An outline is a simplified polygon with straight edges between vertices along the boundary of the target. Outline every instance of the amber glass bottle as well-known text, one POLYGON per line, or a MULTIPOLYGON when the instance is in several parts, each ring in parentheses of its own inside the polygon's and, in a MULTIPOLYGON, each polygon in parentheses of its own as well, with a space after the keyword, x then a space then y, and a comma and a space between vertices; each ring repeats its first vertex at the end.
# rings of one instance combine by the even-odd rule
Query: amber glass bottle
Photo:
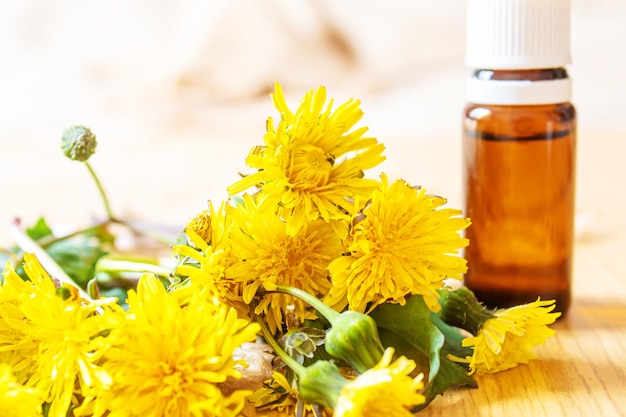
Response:
MULTIPOLYGON (((536 57, 537 47, 524 50, 518 46, 512 51, 523 52, 522 56, 496 56, 499 60, 497 68, 475 70, 470 80, 463 124, 464 182, 466 213, 473 223, 467 231, 470 244, 464 253, 469 263, 465 283, 476 295, 479 300, 492 307, 505 307, 543 299, 555 299, 558 311, 565 313, 570 306, 575 180, 576 113, 573 105, 569 102, 571 83, 563 66, 541 68, 557 61, 567 65, 568 54, 536 57)), ((509 10, 511 25, 520 14, 519 22, 506 30, 523 30, 523 24, 532 24, 532 19, 550 24, 550 19, 536 10, 537 0, 508 1, 500 0, 499 5, 509 3, 522 8, 509 10), (524 11, 524 2, 534 6, 533 14, 524 11)), ((547 33, 565 27, 552 24, 545 29, 534 27, 532 36, 543 35, 543 39, 551 40, 547 33)), ((541 0, 543 7, 561 7, 567 2, 559 0, 541 0)), ((479 3, 482 8, 494 6, 489 0, 470 0, 470 4, 479 3)), ((512 40, 525 37, 519 34, 504 38, 512 40)), ((562 40, 555 52, 567 47, 562 40)))

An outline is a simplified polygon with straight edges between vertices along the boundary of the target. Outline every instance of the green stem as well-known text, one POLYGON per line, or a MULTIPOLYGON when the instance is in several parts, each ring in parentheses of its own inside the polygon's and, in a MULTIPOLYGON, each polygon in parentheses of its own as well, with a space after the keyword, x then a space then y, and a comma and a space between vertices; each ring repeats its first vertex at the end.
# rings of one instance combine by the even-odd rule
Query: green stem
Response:
POLYGON ((105 226, 110 223, 110 219, 105 221, 97 224, 83 229, 78 230, 63 236, 57 237, 52 235, 39 239, 38 243, 42 248, 46 248, 51 245, 58 242, 78 236, 90 232, 95 231, 101 227, 105 226))
POLYGON ((306 368, 301 365, 286 353, 274 338, 268 328, 266 324, 261 317, 257 316, 256 319, 261 328, 262 334, 267 343, 271 346, 274 351, 292 371, 300 377, 305 374, 306 368))
POLYGON ((114 217, 112 213, 108 198, 104 189, 98 177, 88 161, 84 161, 84 162, 96 184, 103 201, 107 214, 108 220, 114 220, 114 217))
POLYGON ((80 294, 84 299, 93 301, 87 292, 86 292, 78 285, 74 281, 54 260, 47 252, 25 233, 21 229, 19 226, 19 222, 15 221, 10 227, 10 232, 16 244, 20 247, 23 252, 33 253, 37 258, 47 272, 53 277, 62 283, 68 284, 77 288, 80 294))
POLYGON ((339 316, 340 314, 324 303, 316 297, 304 291, 294 287, 283 285, 276 285, 276 292, 288 294, 298 298, 308 303, 313 307, 332 324, 339 316))
POLYGON ((152 273, 160 277, 166 278, 170 276, 171 270, 162 266, 143 262, 138 262, 130 260, 122 260, 101 258, 96 265, 96 272, 104 272, 108 273, 123 272, 152 273))

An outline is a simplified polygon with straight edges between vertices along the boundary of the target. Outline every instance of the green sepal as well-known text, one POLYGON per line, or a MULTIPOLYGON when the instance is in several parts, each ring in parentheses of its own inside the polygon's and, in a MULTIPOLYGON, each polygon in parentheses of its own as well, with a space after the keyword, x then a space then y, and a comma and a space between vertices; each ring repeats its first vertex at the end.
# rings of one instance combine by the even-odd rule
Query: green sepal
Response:
POLYGON ((454 290, 449 288, 445 288, 439 291, 439 302, 441 309, 439 316, 441 320, 449 325, 457 327, 466 330, 475 336, 484 323, 495 316, 494 312, 488 309, 481 303, 477 299, 472 291, 464 285, 454 290))
POLYGON ((334 409, 337 403, 341 390, 349 382, 340 373, 338 367, 333 363, 328 361, 320 360, 303 370, 299 380, 299 394, 306 402, 325 406, 329 408, 334 409))

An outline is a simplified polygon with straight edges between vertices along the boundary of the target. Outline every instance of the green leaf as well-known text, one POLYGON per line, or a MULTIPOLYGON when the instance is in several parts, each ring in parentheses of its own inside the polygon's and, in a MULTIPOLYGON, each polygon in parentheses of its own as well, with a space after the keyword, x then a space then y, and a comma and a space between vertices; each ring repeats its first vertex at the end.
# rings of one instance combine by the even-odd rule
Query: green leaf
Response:
MULTIPOLYGON (((418 407, 414 412, 425 407, 438 395, 442 395, 446 390, 464 386, 477 387, 476 382, 472 376, 468 375, 464 367, 446 358, 446 354, 451 347, 443 348, 446 343, 445 336, 432 321, 431 312, 424 302, 422 296, 415 295, 408 298, 404 306, 397 304, 384 304, 376 308, 371 314, 378 324, 381 340, 384 346, 393 346, 398 354, 402 354, 414 360, 418 368, 428 375, 427 384, 423 394, 426 398, 426 403, 418 407)), ((459 343, 458 333, 450 333, 453 340, 447 342, 453 346, 459 343)))
POLYGON ((45 237, 51 236, 53 233, 51 229, 43 217, 39 217, 36 222, 32 227, 26 229, 26 234, 32 239, 36 241, 45 237))
POLYGON ((50 255, 73 280, 79 285, 84 287, 90 279, 94 278, 95 266, 98 260, 108 253, 100 247, 99 240, 95 239, 82 238, 66 239, 55 242, 47 246, 46 250, 50 255))
POLYGON ((416 364, 416 373, 421 373, 428 374, 430 367, 430 363, 429 356, 411 344, 400 334, 381 327, 379 330, 379 337, 384 347, 393 347, 395 351, 395 356, 404 356, 413 360, 416 364))
MULTIPOLYGON (((476 388, 477 384, 473 377, 467 374, 465 369, 461 366, 447 359, 444 355, 440 354, 439 361, 440 364, 439 371, 434 379, 427 381, 426 387, 422 393, 426 398, 426 402, 412 410, 414 413, 424 408, 438 395, 443 395, 446 390, 459 388, 464 386, 476 388)), ((428 372, 429 364, 429 358, 422 352, 410 343, 400 334, 381 328, 379 332, 380 339, 384 346, 394 346, 397 356, 403 355, 415 361, 418 372, 428 372)))
POLYGON ((429 368, 428 379, 431 380, 437 375, 440 366, 439 355, 440 350, 444 343, 444 336, 432 322, 430 318, 431 312, 424 302, 422 296, 418 295, 414 295, 407 298, 405 305, 387 303, 379 306, 373 310, 370 314, 374 319, 379 327, 389 330, 402 336, 409 343, 429 359, 429 368))
POLYGON ((425 389, 422 393, 426 398, 425 403, 412 410, 414 412, 418 411, 424 408, 438 395, 443 395, 445 391, 462 387, 478 388, 478 384, 472 376, 467 374, 466 370, 461 366, 441 355, 440 360, 440 368, 438 374, 434 379, 429 381, 425 389))

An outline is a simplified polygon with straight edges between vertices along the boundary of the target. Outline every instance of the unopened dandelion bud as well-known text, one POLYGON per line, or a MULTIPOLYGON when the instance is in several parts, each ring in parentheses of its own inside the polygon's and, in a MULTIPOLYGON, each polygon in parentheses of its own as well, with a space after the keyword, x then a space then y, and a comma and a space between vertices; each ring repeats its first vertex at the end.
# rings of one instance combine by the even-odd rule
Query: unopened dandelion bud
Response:
POLYGON ((201 239, 210 244, 211 243, 212 225, 212 220, 211 215, 209 210, 204 210, 199 213, 187 224, 186 229, 190 229, 194 231, 201 239))
POLYGON ((362 373, 376 365, 383 356, 384 350, 380 341, 376 323, 373 318, 368 315, 354 311, 345 311, 332 321, 332 327, 327 334, 325 343, 326 351, 333 356, 343 360, 359 372, 362 373))
POLYGON ((90 156, 94 154, 97 144, 96 138, 89 128, 82 126, 71 126, 63 132, 61 140, 61 147, 65 155, 72 160, 83 161, 87 161, 90 156))
POLYGON ((99 299, 101 295, 97 280, 98 279, 94 278, 90 280, 89 280, 87 284, 87 292, 91 298, 91 299, 95 300, 99 299))
POLYGON ((466 330, 475 335, 486 320, 495 317, 494 313, 477 300, 473 292, 466 287, 463 286, 455 290, 446 289, 441 291, 439 301, 441 308, 439 315, 442 320, 449 325, 461 328, 466 330))
POLYGON ((305 369, 300 376, 299 383, 299 392, 303 400, 309 403, 322 405, 334 409, 336 406, 342 389, 349 381, 341 375, 336 365, 328 361, 320 360, 305 369))

